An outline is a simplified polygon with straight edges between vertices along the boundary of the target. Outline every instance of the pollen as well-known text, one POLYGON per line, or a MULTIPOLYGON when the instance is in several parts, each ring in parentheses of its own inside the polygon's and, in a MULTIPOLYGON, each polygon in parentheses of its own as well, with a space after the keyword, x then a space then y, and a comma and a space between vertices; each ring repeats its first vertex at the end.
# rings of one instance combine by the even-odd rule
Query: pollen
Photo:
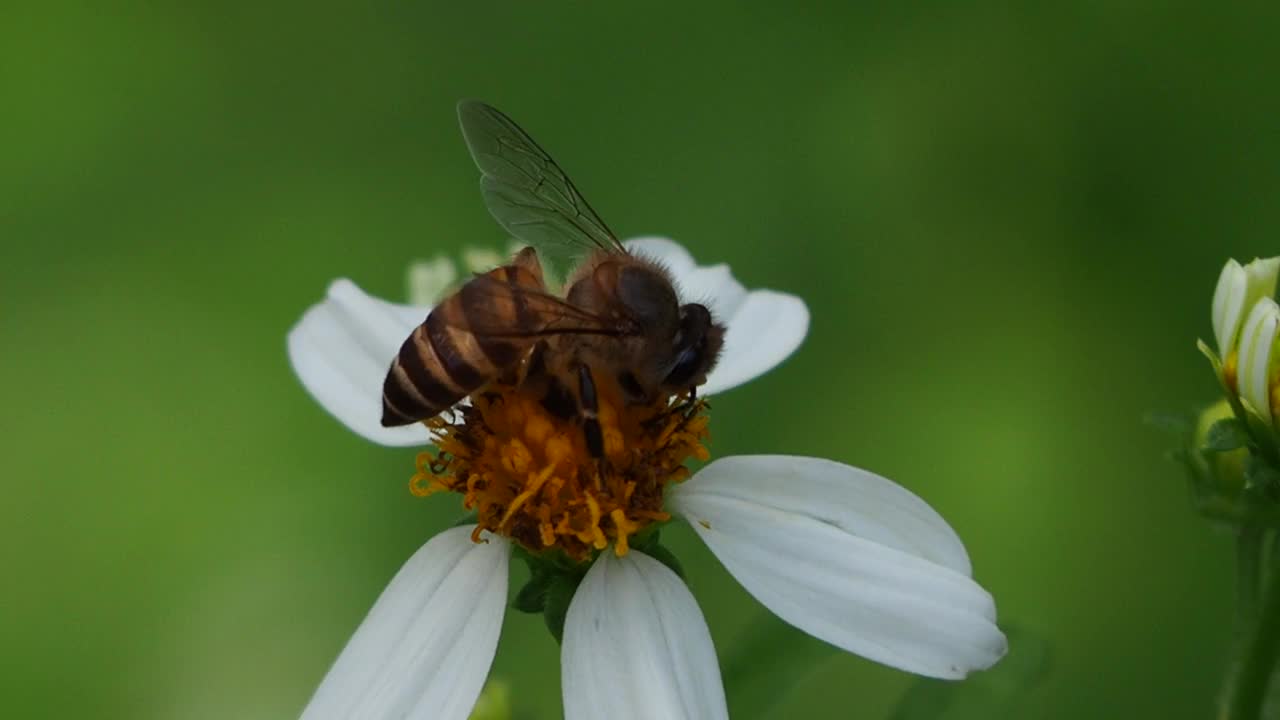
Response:
POLYGON ((558 550, 572 560, 582 561, 611 546, 619 557, 629 552, 632 537, 652 524, 670 519, 662 507, 665 488, 690 476, 685 464, 691 459, 708 460, 706 402, 681 396, 645 405, 623 405, 602 393, 597 415, 603 440, 603 457, 593 458, 587 447, 581 419, 563 419, 547 411, 537 397, 512 385, 496 383, 471 397, 471 405, 459 407, 457 423, 438 418, 426 421, 437 449, 419 454, 409 490, 420 497, 447 491, 462 494, 464 507, 476 512, 478 529, 508 537, 533 553, 558 550))

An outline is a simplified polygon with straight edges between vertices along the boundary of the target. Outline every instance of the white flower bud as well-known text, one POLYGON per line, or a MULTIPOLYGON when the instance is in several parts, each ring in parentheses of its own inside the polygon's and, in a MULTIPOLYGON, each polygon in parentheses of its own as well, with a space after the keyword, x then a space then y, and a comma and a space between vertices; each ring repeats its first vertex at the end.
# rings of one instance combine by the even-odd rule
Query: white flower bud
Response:
POLYGON ((432 306, 441 299, 458 278, 458 273, 454 263, 446 257, 440 256, 430 261, 416 261, 410 265, 407 275, 408 300, 411 305, 422 306, 432 306))
POLYGON ((462 250, 462 263, 465 270, 471 273, 484 273, 510 261, 510 256, 505 257, 495 250, 487 248, 468 247, 462 250))
POLYGON ((1245 315, 1261 298, 1274 296, 1277 284, 1277 276, 1280 272, 1280 256, 1266 259, 1255 259, 1244 267, 1233 259, 1228 261, 1223 269, 1214 295, 1212 309, 1212 320, 1220 358, 1224 364, 1230 365, 1229 357, 1236 348, 1241 322, 1245 315))

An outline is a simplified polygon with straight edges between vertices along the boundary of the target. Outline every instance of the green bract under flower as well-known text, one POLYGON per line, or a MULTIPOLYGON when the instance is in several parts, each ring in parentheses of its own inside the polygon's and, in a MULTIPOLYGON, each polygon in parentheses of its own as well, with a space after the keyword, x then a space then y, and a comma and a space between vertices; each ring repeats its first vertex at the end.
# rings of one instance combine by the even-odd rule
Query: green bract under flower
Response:
POLYGON ((1222 399, 1202 412, 1197 420, 1192 440, 1192 450, 1190 457, 1192 468, 1198 475, 1205 492, 1224 498, 1235 498, 1245 487, 1245 470, 1248 453, 1236 438, 1222 439, 1223 432, 1233 432, 1227 428, 1239 428, 1234 423, 1234 412, 1226 399, 1222 399))

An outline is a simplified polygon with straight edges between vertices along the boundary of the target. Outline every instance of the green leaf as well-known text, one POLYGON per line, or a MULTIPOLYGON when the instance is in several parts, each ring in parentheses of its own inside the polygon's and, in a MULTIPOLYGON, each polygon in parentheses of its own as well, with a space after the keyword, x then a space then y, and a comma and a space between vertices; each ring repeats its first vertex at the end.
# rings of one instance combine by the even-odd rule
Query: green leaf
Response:
POLYGON ((991 718, 1018 717, 1017 705, 1032 687, 1044 678, 1050 668, 1050 650, 1046 640, 1018 627, 1005 627, 1005 632, 1009 640, 1010 652, 990 670, 975 674, 962 681, 947 681, 928 678, 919 679, 905 694, 891 715, 891 720, 987 720, 991 718))
POLYGON ((1206 434, 1204 450, 1215 452, 1224 452, 1238 449, 1245 446, 1248 442, 1249 436, 1246 430, 1235 417, 1220 419, 1212 425, 1206 434))
POLYGON ((643 552, 666 566, 682 579, 685 579, 685 575, 682 565, 676 556, 669 549, 657 542, 650 544, 643 552))
POLYGON ((562 641, 565 619, 571 600, 581 580, 581 576, 570 574, 557 574, 547 589, 543 613, 546 626, 559 645, 562 641))
POLYGON ((661 532, 661 525, 657 523, 653 523, 630 538, 630 547, 635 550, 648 553, 649 549, 660 542, 661 532))

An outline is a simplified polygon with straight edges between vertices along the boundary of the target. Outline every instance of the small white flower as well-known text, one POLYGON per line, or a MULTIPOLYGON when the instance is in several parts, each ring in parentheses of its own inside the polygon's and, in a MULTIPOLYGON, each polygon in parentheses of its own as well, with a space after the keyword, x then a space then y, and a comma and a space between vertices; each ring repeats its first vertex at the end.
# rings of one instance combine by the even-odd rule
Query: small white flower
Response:
POLYGON ((504 256, 491 248, 473 248, 465 248, 462 252, 462 260, 464 268, 470 273, 480 273, 488 271, 508 261, 508 259, 518 248, 504 256))
POLYGON ((418 261, 410 264, 407 275, 407 284, 409 304, 419 306, 430 306, 441 300, 458 279, 457 268, 453 261, 442 255, 428 261, 418 261))
POLYGON ((1234 259, 1228 260, 1222 271, 1214 294, 1212 308, 1212 321, 1220 359, 1225 363, 1235 349, 1242 320, 1261 298, 1274 296, 1277 284, 1277 276, 1280 272, 1280 256, 1266 259, 1255 259, 1246 266, 1242 266, 1234 259))
MULTIPOLYGON (((877 475, 825 459, 780 456, 738 456, 713 461, 686 481, 669 486, 664 510, 685 519, 748 592, 785 621, 841 648, 907 671, 942 678, 959 678, 995 663, 1007 649, 991 596, 971 578, 970 561, 958 537, 939 515, 909 491, 877 475)), ((430 540, 392 581, 312 698, 303 717, 420 718, 463 720, 479 693, 492 660, 503 615, 511 540, 470 527, 449 529, 430 540)), ((615 552, 599 552, 573 598, 564 621, 562 668, 565 715, 569 720, 728 717, 716 657, 703 616, 683 581, 665 565, 637 551, 626 552, 629 517, 614 518, 615 552)), ((429 310, 396 306, 367 296, 346 280, 332 284, 327 300, 309 310, 289 335, 289 356, 302 382, 327 410, 361 436, 388 445, 426 444, 425 427, 382 429, 379 420, 382 378, 401 342, 429 310)), ((791 354, 806 334, 809 318, 805 304, 794 296, 766 290, 747 291, 723 265, 697 266, 685 250, 667 239, 649 238, 628 242, 629 248, 660 260, 671 270, 683 300, 704 302, 727 328, 723 354, 702 392, 721 392, 766 372, 791 354)), ((699 449, 705 424, 690 423, 662 436, 685 433, 684 450, 699 449)), ((535 467, 523 443, 518 457, 503 455, 502 462, 535 467)))

